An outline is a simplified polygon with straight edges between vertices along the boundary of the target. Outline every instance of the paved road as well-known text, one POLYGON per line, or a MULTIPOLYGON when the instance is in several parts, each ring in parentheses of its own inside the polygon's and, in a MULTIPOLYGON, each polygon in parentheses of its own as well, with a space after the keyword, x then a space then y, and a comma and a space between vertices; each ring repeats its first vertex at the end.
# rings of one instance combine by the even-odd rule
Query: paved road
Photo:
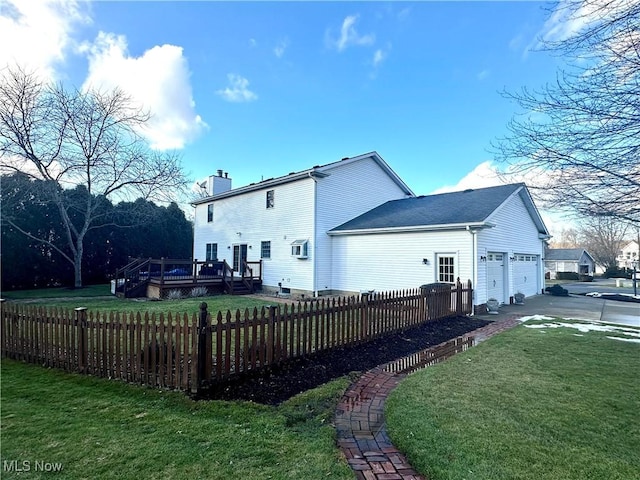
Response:
MULTIPOLYGON (((569 293, 576 294, 583 294, 592 292, 607 293, 618 293, 633 294, 635 290, 631 287, 618 288, 615 284, 615 280, 611 279, 594 279, 594 282, 581 282, 561 284, 561 286, 569 291, 569 293)), ((624 280, 630 284, 631 280, 624 280)), ((640 293, 639 289, 638 293, 640 293)))

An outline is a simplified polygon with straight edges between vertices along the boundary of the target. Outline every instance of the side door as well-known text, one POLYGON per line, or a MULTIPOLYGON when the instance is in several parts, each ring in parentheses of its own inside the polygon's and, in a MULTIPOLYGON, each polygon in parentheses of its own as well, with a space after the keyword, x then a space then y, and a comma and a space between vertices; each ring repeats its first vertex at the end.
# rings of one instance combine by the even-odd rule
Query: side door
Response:
POLYGON ((244 274, 244 265, 247 259, 247 244, 237 244, 233 246, 233 267, 234 271, 240 273, 241 275, 244 274))

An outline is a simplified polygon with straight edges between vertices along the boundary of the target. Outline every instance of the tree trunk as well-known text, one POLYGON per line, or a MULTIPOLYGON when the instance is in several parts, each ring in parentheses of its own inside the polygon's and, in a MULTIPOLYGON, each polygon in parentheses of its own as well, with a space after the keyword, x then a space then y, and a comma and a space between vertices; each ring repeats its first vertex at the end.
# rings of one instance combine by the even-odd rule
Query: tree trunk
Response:
POLYGON ((82 280, 82 268, 83 248, 83 244, 84 234, 78 237, 76 244, 76 250, 74 256, 74 288, 82 288, 83 285, 82 280))

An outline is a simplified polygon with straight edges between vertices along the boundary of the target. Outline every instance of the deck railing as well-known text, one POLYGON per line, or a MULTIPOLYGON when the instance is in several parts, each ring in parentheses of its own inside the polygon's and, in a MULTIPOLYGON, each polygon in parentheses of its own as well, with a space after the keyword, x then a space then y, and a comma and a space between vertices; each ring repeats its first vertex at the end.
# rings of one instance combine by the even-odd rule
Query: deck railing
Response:
POLYGON ((127 293, 150 282, 160 286, 161 291, 168 285, 180 283, 183 288, 187 284, 197 285, 211 280, 219 279, 223 283, 225 292, 233 293, 236 280, 243 282, 253 293, 255 282, 262 280, 262 261, 244 261, 242 274, 235 272, 231 266, 224 260, 220 261, 216 260, 166 259, 149 259, 133 259, 128 265, 116 271, 115 280, 115 292, 127 297, 127 293))

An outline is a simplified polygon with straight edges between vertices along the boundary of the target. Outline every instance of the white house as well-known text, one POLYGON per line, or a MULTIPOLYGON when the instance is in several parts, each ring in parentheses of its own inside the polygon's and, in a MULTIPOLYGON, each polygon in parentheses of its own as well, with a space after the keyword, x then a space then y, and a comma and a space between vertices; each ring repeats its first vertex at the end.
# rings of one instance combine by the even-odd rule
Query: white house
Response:
POLYGON ((570 272, 584 275, 593 276, 595 271, 595 261, 591 255, 584 249, 578 248, 570 249, 546 249, 544 259, 545 267, 545 275, 552 279, 557 279, 557 272, 570 272))
POLYGON ((330 229, 389 200, 415 196, 411 190, 377 153, 373 152, 263 181, 232 190, 230 180, 220 172, 209 180, 209 197, 195 202, 194 250, 192 257, 205 260, 224 259, 239 272, 242 259, 263 260, 263 287, 269 290, 284 289, 293 293, 319 294, 332 291, 332 239, 326 234, 330 229))
POLYGON ((377 153, 373 152, 231 190, 230 181, 220 173, 209 180, 210 196, 195 202, 194 258, 225 260, 239 270, 242 259, 263 260, 263 285, 265 289, 317 295, 374 290, 414 288, 428 283, 472 280, 475 290, 475 305, 484 304, 490 296, 507 303, 516 292, 533 295, 541 292, 544 286, 542 259, 548 232, 524 184, 516 184, 444 194, 417 197, 377 153))
POLYGON ((620 251, 617 258, 618 267, 622 268, 631 269, 638 266, 638 263, 633 263, 640 260, 640 248, 638 242, 632 240, 625 244, 620 251))

